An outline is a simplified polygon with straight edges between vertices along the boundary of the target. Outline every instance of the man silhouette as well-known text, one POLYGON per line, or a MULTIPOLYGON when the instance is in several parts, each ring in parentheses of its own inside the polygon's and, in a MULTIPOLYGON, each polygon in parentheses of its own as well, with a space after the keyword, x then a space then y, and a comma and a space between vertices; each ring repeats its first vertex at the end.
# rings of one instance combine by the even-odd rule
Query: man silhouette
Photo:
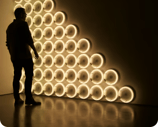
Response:
POLYGON ((14 13, 16 19, 13 20, 13 21, 8 27, 6 31, 7 38, 6 45, 9 51, 14 69, 13 89, 13 92, 15 101, 14 105, 23 104, 24 101, 20 98, 19 93, 19 83, 21 76, 22 67, 24 67, 26 77, 25 82, 25 96, 26 94, 25 104, 32 105, 39 105, 42 103, 38 102, 37 102, 33 99, 31 91, 32 86, 33 70, 33 65, 32 56, 30 52, 30 46, 33 50, 35 55, 36 60, 37 58, 38 60, 39 56, 35 48, 33 40, 31 36, 27 22, 25 22, 26 16, 25 9, 23 8, 17 8, 14 13))

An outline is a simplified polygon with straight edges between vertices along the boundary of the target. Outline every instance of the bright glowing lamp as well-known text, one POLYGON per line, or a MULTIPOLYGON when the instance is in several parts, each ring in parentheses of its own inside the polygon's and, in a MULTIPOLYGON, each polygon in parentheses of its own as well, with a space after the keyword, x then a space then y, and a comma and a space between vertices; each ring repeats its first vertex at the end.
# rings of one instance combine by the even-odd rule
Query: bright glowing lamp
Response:
POLYGON ((63 25, 63 24, 65 21, 65 14, 62 12, 56 12, 54 16, 54 20, 56 25, 63 25))
POLYGON ((76 37, 77 33, 77 27, 76 26, 71 24, 72 25, 68 25, 65 29, 65 34, 68 39, 72 39, 76 37))
POLYGON ((55 95, 59 97, 63 96, 65 93, 65 86, 61 83, 57 83, 54 87, 55 95))
POLYGON ((79 52, 83 53, 87 53, 90 49, 90 43, 87 39, 83 38, 84 39, 81 39, 78 41, 77 48, 79 51, 79 52))
POLYGON ((57 54, 54 59, 54 65, 58 68, 62 68, 63 67, 65 63, 65 59, 63 55, 59 54, 57 54))
POLYGON ((79 86, 78 89, 78 93, 80 98, 83 99, 87 99, 88 98, 90 94, 90 90, 88 86, 85 84, 83 84, 79 86))
POLYGON ((46 27, 43 32, 43 34, 46 40, 51 40, 53 38, 54 34, 53 29, 50 27, 46 27))
POLYGON ((61 69, 56 69, 54 73, 54 79, 58 82, 63 82, 65 78, 65 72, 61 69))
POLYGON ((43 18, 43 21, 45 26, 49 26, 52 25, 53 21, 54 23, 53 15, 50 13, 46 13, 43 18))
POLYGON ((77 78, 77 74, 75 70, 73 69, 68 69, 65 74, 65 77, 68 82, 71 83, 75 82, 77 78))
POLYGON ((48 82, 44 84, 43 89, 44 93, 46 96, 50 96, 53 95, 54 91, 53 88, 53 84, 49 82, 48 82))
POLYGON ((77 59, 75 55, 73 54, 68 54, 65 59, 65 64, 70 68, 74 68, 76 66, 77 62, 77 60, 75 59, 77 59))
POLYGON ((36 1, 33 5, 33 9, 35 14, 41 13, 43 9, 43 6, 41 1, 36 1))
POLYGON ((103 56, 99 54, 96 53, 92 55, 90 59, 90 63, 93 68, 99 68, 103 66, 104 60, 103 56))
POLYGON ((51 41, 46 41, 43 45, 43 49, 45 53, 52 53, 54 49, 53 44, 51 41))
POLYGON ((36 27, 41 27, 43 23, 43 19, 41 15, 35 15, 33 19, 33 22, 36 27))
POLYGON ((40 68, 36 68, 34 71, 34 79, 37 81, 41 81, 43 77, 43 73, 41 69, 40 68))
POLYGON ((27 16, 25 21, 26 21, 30 29, 30 27, 31 27, 33 23, 32 18, 31 16, 27 16))
POLYGON ((113 86, 108 86, 104 89, 104 93, 106 100, 111 102, 115 101, 118 97, 118 90, 113 86))
POLYGON ((22 93, 24 90, 24 83, 23 85, 22 81, 20 81, 19 93, 22 93))
POLYGON ((74 53, 76 50, 77 49, 76 42, 75 40, 68 40, 65 45, 65 50, 69 53, 74 53))
POLYGON ((43 61, 45 67, 52 67, 54 62, 53 61, 53 57, 50 55, 45 55, 44 60, 43 59, 44 63, 43 61))
POLYGON ((85 69, 81 69, 78 73, 77 77, 80 83, 87 83, 89 80, 89 72, 85 69))
POLYGON ((65 45, 63 41, 61 40, 57 40, 54 44, 54 49, 56 53, 63 53, 65 49, 65 45))
POLYGON ((26 3, 24 6, 26 14, 29 15, 32 13, 33 9, 32 4, 30 3, 26 3))
POLYGON ((41 55, 40 54, 38 59, 33 58, 33 60, 35 67, 41 67, 43 64, 43 59, 41 55))
POLYGON ((101 70, 97 69, 96 69, 92 71, 90 75, 90 77, 91 81, 95 84, 99 84, 102 83, 103 79, 103 74, 101 70))
POLYGON ((52 81, 54 77, 53 76, 53 71, 50 69, 45 69, 44 74, 44 76, 43 76, 46 81, 52 81))
POLYGON ((98 85, 95 85, 91 87, 90 91, 91 95, 94 100, 101 100, 103 97, 103 92, 102 88, 98 85))
POLYGON ((54 30, 54 35, 56 39, 62 39, 65 35, 65 31, 63 27, 61 26, 57 26, 54 30))
POLYGON ((88 67, 90 63, 89 62, 89 56, 85 54, 82 54, 78 56, 77 62, 80 68, 87 68, 88 67))
POLYGON ((36 42, 34 43, 36 50, 38 53, 39 54, 41 54, 43 50, 43 48, 41 47, 43 47, 41 42, 37 41, 39 42, 36 42))
POLYGON ((42 31, 42 29, 40 28, 36 28, 33 33, 33 38, 36 40, 41 40, 43 36, 42 31))
POLYGON ((37 95, 41 95, 43 92, 43 87, 41 83, 42 82, 35 82, 33 85, 33 92, 37 95))
POLYGON ((70 98, 74 98, 77 94, 77 89, 75 85, 73 84, 68 84, 66 87, 65 92, 66 90, 66 95, 70 98))
POLYGON ((54 8, 54 2, 51 0, 45 0, 43 4, 43 8, 45 12, 51 12, 54 8))

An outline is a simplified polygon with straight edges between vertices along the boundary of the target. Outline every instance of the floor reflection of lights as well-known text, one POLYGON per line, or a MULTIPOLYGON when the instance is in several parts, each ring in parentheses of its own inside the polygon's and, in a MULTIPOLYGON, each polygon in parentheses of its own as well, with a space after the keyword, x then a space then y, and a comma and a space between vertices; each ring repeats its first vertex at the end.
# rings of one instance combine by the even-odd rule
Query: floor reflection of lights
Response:
POLYGON ((68 100, 66 103, 66 115, 71 116, 75 116, 77 112, 77 106, 76 102, 75 102, 72 100, 68 100))
POLYGON ((78 116, 82 119, 83 119, 86 118, 84 119, 89 118, 90 114, 90 108, 89 104, 85 101, 81 101, 80 103, 79 101, 78 108, 78 116))

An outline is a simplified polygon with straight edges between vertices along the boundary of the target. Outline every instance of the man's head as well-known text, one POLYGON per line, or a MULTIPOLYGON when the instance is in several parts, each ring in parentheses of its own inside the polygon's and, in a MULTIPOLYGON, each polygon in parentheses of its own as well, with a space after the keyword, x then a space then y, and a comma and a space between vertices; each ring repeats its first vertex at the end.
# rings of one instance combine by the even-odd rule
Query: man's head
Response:
POLYGON ((20 19, 25 21, 26 17, 26 13, 24 8, 17 8, 14 12, 14 14, 16 18, 16 19, 20 19))

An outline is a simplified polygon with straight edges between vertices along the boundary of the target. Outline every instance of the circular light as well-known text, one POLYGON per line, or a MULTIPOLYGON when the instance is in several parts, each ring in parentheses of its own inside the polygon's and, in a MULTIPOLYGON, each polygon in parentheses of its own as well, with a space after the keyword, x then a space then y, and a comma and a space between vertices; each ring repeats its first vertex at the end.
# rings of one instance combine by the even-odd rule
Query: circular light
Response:
POLYGON ((104 60, 102 55, 95 53, 97 54, 93 54, 90 59, 90 64, 91 64, 93 68, 99 68, 103 66, 104 60))
POLYGON ((23 0, 26 2, 30 2, 32 0, 23 0))
POLYGON ((103 79, 103 74, 101 70, 97 69, 96 69, 92 71, 90 75, 90 77, 91 81, 95 84, 99 84, 102 83, 103 79))
POLYGON ((45 26, 49 26, 52 25, 53 21, 54 23, 53 15, 50 13, 46 13, 43 18, 43 21, 45 26))
POLYGON ((119 91, 120 100, 125 103, 127 103, 131 102, 134 98, 134 94, 133 90, 129 87, 125 86, 126 87, 122 87, 119 91))
POLYGON ((62 12, 56 12, 54 16, 54 20, 56 25, 63 25, 63 24, 65 21, 65 14, 62 12))
POLYGON ((43 61, 45 67, 52 67, 54 62, 53 61, 53 57, 50 55, 45 55, 44 60, 43 59, 44 63, 43 61))
POLYGON ((33 23, 32 18, 31 16, 27 16, 25 21, 26 21, 30 29, 30 27, 31 27, 33 23))
POLYGON ((46 81, 52 81, 54 77, 53 76, 53 71, 50 69, 45 69, 44 73, 44 77, 46 81))
POLYGON ((66 87, 66 95, 70 98, 74 98, 77 94, 76 86, 73 84, 68 84, 66 87))
POLYGON ((33 7, 34 13, 39 14, 37 13, 41 13, 43 9, 42 2, 38 1, 36 1, 33 5, 33 7))
POLYGON ((71 54, 68 54, 65 59, 65 61, 66 65, 70 68, 74 68, 76 65, 77 64, 77 60, 75 59, 77 59, 75 55, 71 54))
POLYGON ((40 42, 35 42, 34 44, 37 52, 39 53, 37 54, 41 54, 43 50, 42 45, 42 43, 40 42))
POLYGON ((65 93, 65 86, 61 83, 57 83, 55 86, 54 91, 55 89, 55 95, 59 97, 63 96, 65 93))
POLYGON ((49 82, 48 82, 44 84, 43 89, 44 93, 46 96, 50 96, 53 95, 54 91, 53 88, 53 84, 49 82))
POLYGON ((44 30, 43 34, 46 40, 51 40, 52 39, 54 35, 53 30, 51 27, 46 27, 44 30))
POLYGON ((83 38, 84 39, 80 39, 78 42, 77 48, 79 51, 79 52, 83 53, 87 53, 90 49, 90 43, 87 39, 83 38))
POLYGON ((77 74, 75 70, 73 69, 68 69, 65 74, 65 77, 68 82, 71 83, 75 82, 77 78, 77 74))
POLYGON ((40 54, 38 59, 33 58, 33 60, 35 67, 41 67, 43 64, 43 59, 41 55, 40 54))
POLYGON ((89 80, 89 72, 85 69, 81 69, 78 73, 77 77, 80 83, 87 83, 89 80))
POLYGON ((53 47, 53 43, 50 41, 46 41, 43 45, 43 49, 45 53, 52 53, 54 49, 53 47))
POLYGON ((104 78, 107 84, 109 85, 113 85, 117 83, 118 81, 118 75, 116 71, 112 69, 107 70, 104 74, 104 78))
POLYGON ((65 50, 69 53, 74 53, 75 52, 77 48, 76 43, 76 41, 72 40, 68 40, 65 45, 65 50))
POLYGON ((77 62, 80 68, 87 68, 89 65, 89 56, 85 54, 81 54, 81 56, 80 54, 77 60, 77 62))
POLYGON ((54 2, 51 0, 45 0, 43 4, 43 8, 45 12, 51 12, 53 10, 54 6, 54 2))
POLYGON ((41 69, 40 68, 36 68, 34 71, 34 78, 37 82, 38 81, 42 80, 43 76, 43 73, 41 69))
POLYGON ((21 0, 14 0, 15 3, 21 3, 23 1, 21 0))
POLYGON ((101 100, 103 96, 103 92, 102 88, 98 85, 94 85, 93 87, 92 85, 90 92, 92 96, 93 99, 96 100, 101 100))
POLYGON ((43 23, 43 19, 41 15, 35 15, 33 19, 33 22, 36 27, 41 27, 43 23))
POLYGON ((54 30, 54 34, 56 39, 61 39, 65 36, 65 32, 63 31, 65 31, 63 27, 61 26, 57 26, 54 30))
POLYGON ((113 86, 108 86, 104 89, 104 93, 106 100, 111 102, 115 101, 118 97, 118 93, 117 89, 113 86))
POLYGON ((22 93, 24 90, 24 83, 23 85, 22 81, 20 81, 19 93, 22 93))
POLYGON ((18 8, 22 8, 24 7, 20 4, 18 4, 14 7, 13 11, 14 11, 18 8))
POLYGON ((57 54, 54 59, 54 63, 57 68, 62 68, 63 67, 65 63, 64 56, 60 54, 57 54))
POLYGON ((41 40, 43 36, 42 31, 42 29, 40 28, 36 28, 33 33, 33 38, 36 40, 41 40))
POLYGON ((57 40, 54 45, 54 49, 56 53, 63 53, 65 48, 64 42, 61 40, 57 40))
POLYGON ((80 98, 83 99, 87 99, 89 97, 90 93, 89 90, 90 92, 89 87, 85 84, 83 84, 79 86, 78 89, 78 93, 80 98))
POLYGON ((75 25, 68 25, 65 29, 65 34, 67 38, 71 39, 75 37, 76 37, 77 33, 77 29, 75 25))
POLYGON ((36 82, 35 84, 34 82, 33 89, 34 93, 37 95, 39 95, 43 93, 43 88, 41 83, 40 82, 36 82))
POLYGON ((56 69, 54 73, 54 79, 58 82, 63 82, 65 78, 65 74, 63 70, 61 69, 56 69))
POLYGON ((33 9, 32 4, 30 3, 26 3, 24 6, 26 14, 29 15, 32 13, 33 9))

